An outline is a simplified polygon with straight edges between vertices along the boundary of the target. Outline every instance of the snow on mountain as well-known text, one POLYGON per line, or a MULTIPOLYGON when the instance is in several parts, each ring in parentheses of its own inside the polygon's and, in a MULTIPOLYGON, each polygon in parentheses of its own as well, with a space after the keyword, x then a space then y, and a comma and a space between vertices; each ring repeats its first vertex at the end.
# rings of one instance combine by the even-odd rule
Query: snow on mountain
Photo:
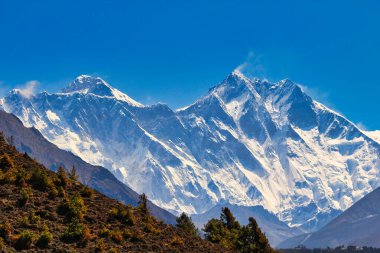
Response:
POLYGON ((376 130, 378 131, 365 131, 365 134, 376 141, 380 143, 380 130, 376 130))
POLYGON ((35 127, 49 140, 61 148, 68 150, 90 163, 108 168, 120 180, 139 193, 145 192, 154 203, 174 213, 183 211, 192 214, 202 214, 218 204, 226 203, 242 206, 262 206, 290 226, 296 226, 308 231, 315 231, 379 185, 380 145, 361 131, 347 119, 310 98, 299 85, 289 80, 285 80, 275 83, 257 79, 249 79, 239 72, 235 71, 207 94, 190 106, 174 111, 164 104, 144 106, 109 85, 100 78, 81 76, 60 93, 51 94, 44 92, 28 98, 16 91, 11 91, 0 106, 6 111, 13 113, 22 120, 25 125, 35 127))
POLYGON ((321 229, 313 233, 300 235, 284 241, 278 246, 282 248, 293 248, 302 244, 303 245, 309 248, 316 248, 337 247, 342 245, 349 246, 348 245, 380 247, 380 187, 371 192, 321 229))
POLYGON ((86 75, 81 75, 75 79, 73 83, 72 83, 67 87, 62 90, 63 93, 74 93, 76 92, 86 94, 90 94, 107 97, 114 98, 118 100, 123 101, 129 104, 137 107, 141 107, 142 105, 135 101, 125 94, 112 87, 102 79, 98 77, 93 77, 86 75))

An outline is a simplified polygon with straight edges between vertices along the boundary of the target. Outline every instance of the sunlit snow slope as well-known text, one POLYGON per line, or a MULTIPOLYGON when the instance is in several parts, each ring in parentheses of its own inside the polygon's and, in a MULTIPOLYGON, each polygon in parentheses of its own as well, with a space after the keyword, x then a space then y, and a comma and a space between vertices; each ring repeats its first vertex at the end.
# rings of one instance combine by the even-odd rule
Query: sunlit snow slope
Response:
POLYGON ((154 203, 175 213, 183 211, 193 214, 206 212, 216 205, 226 203, 244 206, 262 206, 290 226, 298 226, 307 231, 312 231, 322 226, 379 185, 380 145, 342 116, 313 100, 296 84, 289 80, 272 83, 257 79, 249 79, 236 70, 206 95, 188 107, 174 111, 164 104, 144 106, 112 87, 100 78, 82 75, 60 93, 50 94, 45 92, 25 98, 20 91, 14 90, 1 101, 0 105, 5 111, 13 113, 22 120, 25 125, 36 127, 49 140, 61 148, 71 151, 89 163, 106 167, 122 181, 139 193, 145 192, 154 203))

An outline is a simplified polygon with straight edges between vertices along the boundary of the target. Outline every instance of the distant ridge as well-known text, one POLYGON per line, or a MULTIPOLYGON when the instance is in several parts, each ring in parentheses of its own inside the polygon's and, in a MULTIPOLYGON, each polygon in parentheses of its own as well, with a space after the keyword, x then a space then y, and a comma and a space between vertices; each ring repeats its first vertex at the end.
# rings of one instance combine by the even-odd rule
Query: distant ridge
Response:
POLYGON ((380 188, 377 188, 340 215, 324 227, 315 233, 299 236, 290 239, 280 244, 278 247, 283 248, 292 248, 302 244, 303 245, 310 248, 318 248, 335 247, 343 245, 348 246, 353 245, 357 246, 380 247, 380 188))

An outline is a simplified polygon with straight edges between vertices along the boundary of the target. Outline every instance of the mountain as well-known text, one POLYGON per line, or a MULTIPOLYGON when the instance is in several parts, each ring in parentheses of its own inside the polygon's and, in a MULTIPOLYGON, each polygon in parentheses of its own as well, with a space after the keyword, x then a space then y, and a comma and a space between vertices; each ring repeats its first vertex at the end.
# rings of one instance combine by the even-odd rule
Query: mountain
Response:
POLYGON ((146 202, 144 201, 137 207, 126 206, 97 192, 83 185, 70 176, 70 179, 61 169, 57 174, 47 169, 25 154, 20 153, 5 141, 2 135, 0 135, 0 252, 7 252, 147 252, 230 252, 197 236, 187 233, 182 229, 168 225, 154 219, 146 209, 146 202))
POLYGON ((336 247, 342 245, 370 246, 380 248, 380 188, 378 188, 367 195, 328 224, 317 232, 296 237, 288 240, 280 244, 279 247, 286 248, 292 248, 302 244, 303 245, 310 248, 325 247, 336 247))
MULTIPOLYGON (((106 169, 99 166, 94 166, 85 162, 78 157, 67 151, 60 150, 57 146, 49 142, 34 128, 26 128, 18 118, 1 110, 0 113, 0 130, 6 138, 11 139, 14 146, 21 152, 25 152, 30 156, 36 159, 50 169, 56 171, 60 165, 69 170, 75 165, 80 181, 92 188, 112 198, 119 200, 126 204, 131 204, 135 206, 138 205, 139 195, 127 186, 119 181, 106 169)), ((149 202, 149 208, 154 216, 170 224, 174 224, 176 217, 170 213, 149 202)))
POLYGON ((375 140, 380 143, 380 130, 376 130, 378 131, 366 131, 365 133, 369 136, 375 140))
POLYGON ((0 101, 0 107, 7 112, 13 113, 28 127, 34 126, 50 141, 62 149, 70 151, 89 163, 107 168, 121 181, 140 194, 145 192, 155 204, 175 214, 183 211, 189 214, 203 214, 219 204, 229 204, 249 207, 261 206, 290 227, 297 227, 305 231, 315 231, 326 224, 379 185, 379 160, 380 144, 344 117, 311 98, 299 85, 287 79, 276 83, 258 79, 249 79, 239 71, 235 71, 193 104, 175 111, 163 104, 147 106, 140 104, 114 88, 99 77, 81 76, 60 92, 52 94, 45 92, 26 97, 18 90, 13 90, 0 101))

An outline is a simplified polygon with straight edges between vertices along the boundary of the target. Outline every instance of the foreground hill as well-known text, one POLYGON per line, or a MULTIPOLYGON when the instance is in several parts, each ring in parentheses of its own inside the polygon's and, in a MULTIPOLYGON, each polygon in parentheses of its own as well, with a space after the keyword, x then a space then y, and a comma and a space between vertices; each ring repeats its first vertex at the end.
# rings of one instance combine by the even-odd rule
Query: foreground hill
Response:
POLYGON ((19 90, 14 90, 0 101, 0 107, 16 115, 27 126, 34 126, 50 141, 62 149, 69 150, 87 162, 107 168, 121 181, 140 194, 144 191, 155 204, 175 214, 183 211, 189 214, 203 214, 218 205, 227 203, 246 207, 261 206, 290 227, 299 227, 306 231, 316 231, 364 196, 379 186, 380 144, 347 119, 314 100, 297 84, 289 80, 272 83, 265 80, 250 79, 235 70, 204 96, 191 105, 175 111, 162 104, 147 106, 140 104, 111 86, 100 78, 82 75, 60 92, 52 94, 44 92, 29 97, 19 90))
POLYGON ((301 245, 311 248, 322 247, 336 247, 342 245, 370 246, 380 248, 380 187, 366 196, 336 218, 323 228, 314 233, 300 236, 290 239, 282 243, 279 247, 284 248, 292 248, 301 245))
POLYGON ((138 208, 123 205, 83 185, 76 180, 76 175, 73 171, 68 178, 63 169, 59 169, 57 174, 48 170, 25 154, 18 153, 14 147, 7 144, 1 134, 0 139, 0 251, 9 252, 17 250, 40 251, 45 250, 55 252, 210 252, 224 252, 223 248, 186 233, 182 230, 158 221, 149 214, 146 205, 146 200, 143 196, 138 208))
MULTIPOLYGON (((37 129, 33 128, 26 128, 18 118, 12 115, 0 110, 0 132, 3 132, 5 138, 11 139, 13 145, 21 152, 26 152, 31 157, 36 159, 48 168, 54 171, 56 171, 60 165, 69 170, 74 166, 76 167, 80 182, 84 183, 88 186, 110 197, 118 200, 126 204, 131 204, 136 206, 138 202, 138 194, 127 186, 116 179, 114 175, 104 168, 99 166, 94 166, 85 162, 81 159, 70 152, 59 149, 57 146, 49 142, 41 135, 37 129)), ((164 210, 149 202, 149 207, 153 215, 166 223, 171 224, 175 224, 175 216, 164 210)))

